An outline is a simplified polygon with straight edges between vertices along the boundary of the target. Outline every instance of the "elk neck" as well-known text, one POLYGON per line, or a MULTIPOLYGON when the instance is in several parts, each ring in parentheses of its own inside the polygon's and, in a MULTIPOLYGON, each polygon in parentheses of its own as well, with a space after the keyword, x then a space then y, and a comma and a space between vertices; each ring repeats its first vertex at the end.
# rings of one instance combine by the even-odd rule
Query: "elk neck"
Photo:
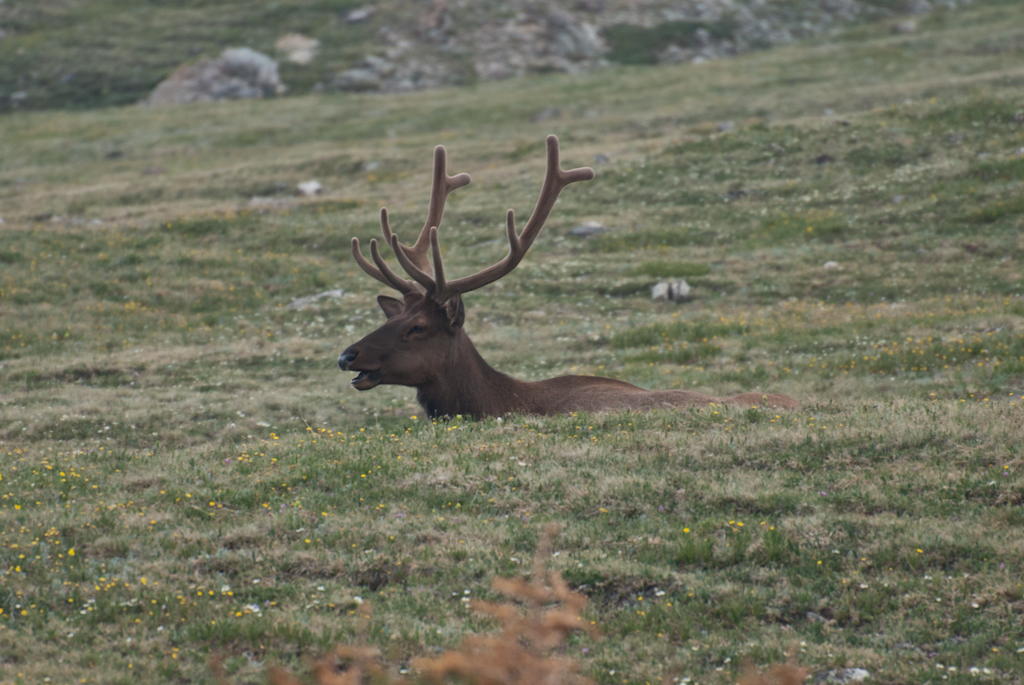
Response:
POLYGON ((455 334, 453 343, 433 381, 417 387, 417 399, 429 417, 434 418, 443 416, 470 415, 479 418, 490 416, 500 416, 510 412, 535 412, 532 384, 515 379, 492 368, 481 356, 463 329, 459 329, 455 334))

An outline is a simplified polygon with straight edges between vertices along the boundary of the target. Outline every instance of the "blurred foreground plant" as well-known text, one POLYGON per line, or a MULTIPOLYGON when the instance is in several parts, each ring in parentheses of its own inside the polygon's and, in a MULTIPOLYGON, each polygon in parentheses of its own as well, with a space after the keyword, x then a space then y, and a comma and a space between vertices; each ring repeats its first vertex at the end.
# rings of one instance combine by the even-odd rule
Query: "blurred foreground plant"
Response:
MULTIPOLYGON (((435 658, 418 658, 412 663, 423 679, 444 684, 454 679, 472 685, 589 685, 593 682, 578 674, 578 661, 553 654, 573 631, 583 631, 595 637, 600 633, 595 625, 579 616, 588 601, 582 594, 571 591, 558 572, 546 569, 558 527, 552 523, 545 530, 534 559, 531 578, 495 578, 492 588, 510 599, 505 603, 472 601, 471 609, 495 618, 502 625, 498 634, 468 636, 456 649, 445 652, 435 658)), ((356 646, 340 645, 313 664, 313 675, 319 685, 404 685, 409 681, 397 675, 382 662, 378 649, 365 646, 371 610, 370 604, 365 602, 359 606, 360 621, 356 646)), ((268 679, 274 685, 300 685, 301 681, 280 666, 268 668, 268 679)), ((221 658, 213 657, 211 668, 219 685, 230 685, 221 658)))

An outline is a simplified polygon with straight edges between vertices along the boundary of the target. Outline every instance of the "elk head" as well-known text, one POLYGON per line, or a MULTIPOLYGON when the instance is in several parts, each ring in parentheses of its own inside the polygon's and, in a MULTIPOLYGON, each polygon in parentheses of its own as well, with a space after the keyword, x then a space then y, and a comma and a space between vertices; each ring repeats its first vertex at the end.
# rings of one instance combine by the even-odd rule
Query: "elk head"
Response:
POLYGON ((346 349, 339 357, 339 368, 359 373, 351 382, 357 390, 368 390, 382 383, 421 387, 443 383, 453 375, 465 375, 468 368, 482 361, 463 331, 465 312, 461 296, 498 280, 512 271, 521 261, 541 230, 563 188, 573 182, 592 179, 595 173, 589 167, 566 171, 560 168, 558 138, 551 134, 547 139, 547 169, 538 201, 522 233, 516 230, 513 210, 507 211, 506 224, 509 252, 501 261, 475 274, 451 281, 447 279, 439 245, 438 231, 447 198, 451 191, 471 183, 468 174, 447 176, 445 147, 435 147, 432 189, 427 220, 413 246, 404 245, 391 229, 386 208, 382 209, 380 217, 383 238, 411 280, 398 275, 383 259, 376 240, 369 241, 373 265, 361 253, 358 238, 352 238, 352 254, 359 266, 369 275, 403 294, 402 300, 380 295, 378 302, 387 316, 387 323, 346 349))

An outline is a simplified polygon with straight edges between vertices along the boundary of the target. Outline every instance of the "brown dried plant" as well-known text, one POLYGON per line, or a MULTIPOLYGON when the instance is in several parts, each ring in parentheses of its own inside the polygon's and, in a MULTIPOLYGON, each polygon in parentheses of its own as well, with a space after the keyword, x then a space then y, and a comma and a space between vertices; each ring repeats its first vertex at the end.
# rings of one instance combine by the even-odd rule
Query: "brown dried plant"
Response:
MULTIPOLYGON (((545 530, 535 556, 530 580, 495 578, 491 587, 510 599, 509 603, 471 602, 471 608, 498 620, 503 629, 497 635, 474 635, 465 639, 456 650, 444 652, 436 658, 419 658, 412 663, 425 678, 441 684, 455 677, 468 685, 591 685, 592 681, 578 674, 578 663, 573 659, 552 654, 573 631, 581 631, 597 637, 599 630, 579 615, 588 602, 584 596, 570 590, 559 574, 546 568, 559 527, 552 523, 545 530)), ((372 608, 367 601, 358 607, 359 621, 355 645, 339 645, 311 666, 318 685, 406 685, 407 681, 391 672, 380 660, 380 651, 366 645, 372 608)), ((301 685, 301 681, 282 667, 270 666, 267 679, 273 685, 301 685)), ((219 655, 210 660, 210 668, 218 685, 231 685, 219 655)))
POLYGON ((581 594, 571 591, 557 572, 548 570, 546 565, 551 553, 552 541, 559 529, 556 524, 547 527, 535 557, 530 580, 496 578, 492 583, 493 588, 513 601, 508 603, 472 602, 470 608, 497 619, 502 625, 501 633, 494 635, 474 635, 465 639, 457 650, 446 652, 434 659, 422 658, 414 661, 414 665, 424 677, 441 684, 454 677, 475 685, 544 685, 569 684, 582 685, 592 682, 577 673, 578 664, 574 659, 551 654, 552 650, 562 645, 570 633, 581 630, 595 636, 599 631, 579 615, 588 601, 581 594), (525 604, 525 612, 516 603, 525 604))

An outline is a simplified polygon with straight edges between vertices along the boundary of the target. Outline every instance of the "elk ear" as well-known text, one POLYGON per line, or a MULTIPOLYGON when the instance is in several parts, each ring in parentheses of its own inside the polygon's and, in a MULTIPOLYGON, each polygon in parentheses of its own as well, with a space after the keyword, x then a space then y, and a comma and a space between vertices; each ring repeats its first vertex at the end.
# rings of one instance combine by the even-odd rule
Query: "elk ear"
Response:
POLYGON ((463 326, 465 315, 465 309, 460 295, 456 294, 447 301, 443 306, 446 316, 446 327, 453 333, 463 326))
POLYGON ((400 314, 404 311, 404 303, 401 301, 391 297, 380 295, 377 299, 379 305, 386 315, 388 319, 392 318, 400 314))

